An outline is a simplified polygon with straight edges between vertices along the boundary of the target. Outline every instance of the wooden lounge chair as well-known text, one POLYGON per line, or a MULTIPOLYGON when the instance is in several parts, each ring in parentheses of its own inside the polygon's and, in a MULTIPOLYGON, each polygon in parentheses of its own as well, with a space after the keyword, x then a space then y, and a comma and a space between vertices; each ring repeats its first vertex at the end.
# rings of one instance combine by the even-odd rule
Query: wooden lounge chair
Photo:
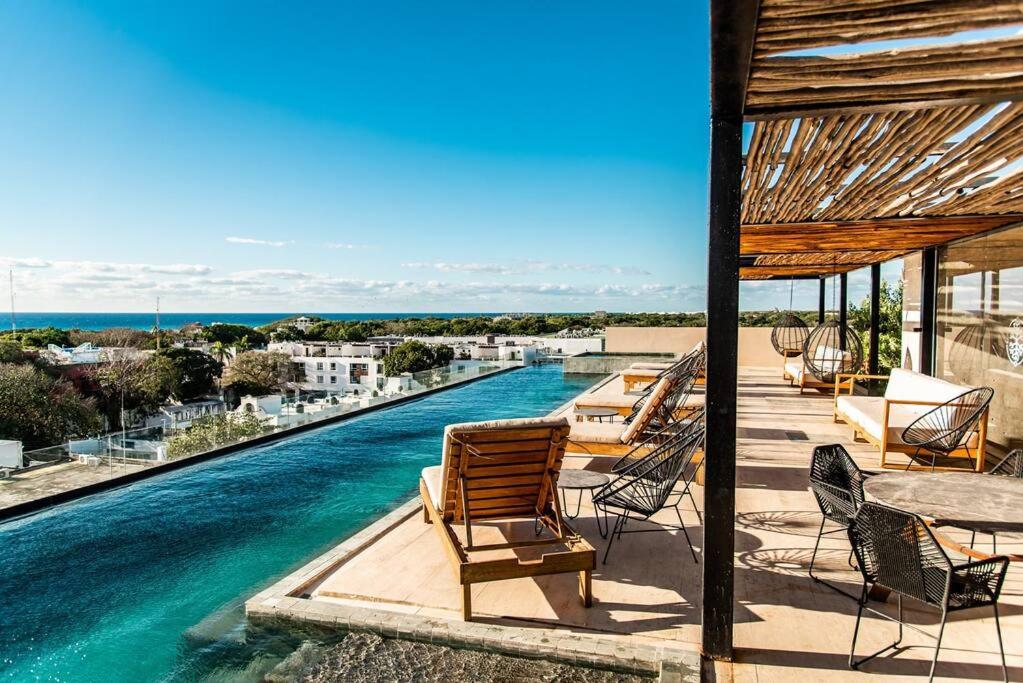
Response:
POLYGON ((684 372, 693 369, 697 369, 697 384, 701 385, 705 384, 705 346, 702 341, 697 344, 685 355, 667 368, 659 369, 647 366, 652 364, 635 364, 621 373, 626 394, 632 391, 639 385, 651 385, 674 371, 684 372))
POLYGON ((448 425, 445 431, 442 465, 423 469, 420 485, 425 521, 433 524, 440 537, 462 587, 462 610, 464 620, 471 620, 471 589, 473 584, 515 578, 574 572, 579 572, 581 598, 585 606, 591 606, 591 578, 595 563, 594 549, 563 520, 557 493, 557 481, 564 455, 569 426, 565 418, 539 418, 448 425), (473 538, 473 526, 483 523, 515 521, 528 521, 529 539, 499 543, 475 544, 473 538), (548 532, 548 537, 539 538, 533 533, 534 521, 548 532), (455 526, 463 527, 463 534, 456 533, 455 526))
MULTIPOLYGON (((572 423, 566 451, 599 455, 615 455, 620 456, 630 452, 645 441, 657 418, 664 418, 662 411, 666 401, 672 398, 672 393, 680 380, 666 377, 658 381, 646 402, 627 424, 623 421, 614 423, 580 422, 572 423)), ((691 378, 688 383, 691 389, 692 383, 691 378)))

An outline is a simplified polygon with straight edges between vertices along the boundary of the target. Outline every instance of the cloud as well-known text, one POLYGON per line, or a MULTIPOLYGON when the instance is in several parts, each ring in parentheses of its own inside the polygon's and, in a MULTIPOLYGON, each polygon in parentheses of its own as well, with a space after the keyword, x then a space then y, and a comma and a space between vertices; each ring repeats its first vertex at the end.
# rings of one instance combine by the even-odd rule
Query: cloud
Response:
POLYGON ((281 248, 293 243, 293 241, 274 241, 251 238, 230 236, 225 238, 225 241, 229 243, 250 245, 267 246, 277 248, 281 248))
POLYGON ((489 273, 505 275, 523 274, 534 272, 552 272, 563 271, 613 274, 631 276, 650 276, 650 272, 634 266, 621 266, 602 264, 583 264, 558 263, 539 261, 529 261, 523 264, 513 265, 506 265, 490 263, 412 262, 403 263, 402 267, 417 269, 432 269, 445 272, 489 273))
POLYGON ((332 242, 325 245, 328 249, 339 250, 355 250, 368 248, 367 245, 354 244, 348 243, 340 243, 332 242))
POLYGON ((437 262, 433 263, 423 262, 410 262, 402 264, 402 267, 416 269, 433 269, 445 272, 491 273, 498 274, 510 274, 515 272, 512 268, 496 264, 474 263, 457 263, 437 262))
POLYGON ((5 257, 0 259, 0 264, 5 267, 26 268, 48 268, 52 266, 52 262, 37 258, 9 258, 5 257))

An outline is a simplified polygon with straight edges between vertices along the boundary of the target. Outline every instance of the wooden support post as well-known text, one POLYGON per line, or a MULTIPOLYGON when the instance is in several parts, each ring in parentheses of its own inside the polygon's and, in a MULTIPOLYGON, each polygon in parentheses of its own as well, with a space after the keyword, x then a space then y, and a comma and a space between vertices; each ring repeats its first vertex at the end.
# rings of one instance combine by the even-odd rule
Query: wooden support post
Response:
POLYGON ((819 326, 824 323, 826 311, 826 278, 821 277, 819 281, 819 291, 818 314, 818 318, 817 322, 819 326))
POLYGON ((711 132, 707 309, 706 427, 709 437, 705 446, 704 545, 702 595, 702 654, 705 658, 728 661, 732 659, 734 580, 736 420, 739 271, 743 109, 759 0, 710 0, 711 27, 711 132))
POLYGON ((868 373, 874 375, 878 374, 878 357, 880 314, 880 264, 871 264, 870 315, 869 344, 868 367, 868 373))
POLYGON ((935 371, 934 353, 935 345, 936 328, 937 250, 933 246, 922 251, 921 287, 920 292, 920 369, 923 374, 934 375, 935 371))
POLYGON ((846 336, 848 320, 848 302, 847 273, 843 273, 839 275, 839 312, 840 349, 844 351, 847 345, 846 336))

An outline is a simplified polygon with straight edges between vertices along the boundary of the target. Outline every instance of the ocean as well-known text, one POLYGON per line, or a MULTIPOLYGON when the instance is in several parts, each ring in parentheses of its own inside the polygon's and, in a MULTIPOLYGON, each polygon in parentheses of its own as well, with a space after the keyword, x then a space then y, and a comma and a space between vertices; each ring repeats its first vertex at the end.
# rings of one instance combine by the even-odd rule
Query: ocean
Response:
MULTIPOLYGON (((258 327, 280 319, 304 314, 331 320, 365 320, 419 318, 494 317, 501 313, 285 313, 167 313, 160 313, 160 324, 162 329, 177 329, 186 324, 198 322, 207 325, 214 323, 228 323, 258 327)), ((112 328, 127 328, 149 330, 155 326, 155 313, 53 312, 17 312, 17 325, 19 329, 46 327, 50 326, 65 329, 101 330, 112 328)), ((10 329, 10 316, 2 316, 2 329, 10 329)))

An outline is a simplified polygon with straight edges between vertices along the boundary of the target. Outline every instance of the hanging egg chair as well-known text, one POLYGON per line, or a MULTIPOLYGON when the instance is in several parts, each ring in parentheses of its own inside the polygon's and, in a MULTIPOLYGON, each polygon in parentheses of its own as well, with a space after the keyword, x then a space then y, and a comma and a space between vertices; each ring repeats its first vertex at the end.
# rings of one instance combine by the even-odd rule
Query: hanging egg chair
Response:
POLYGON ((787 312, 776 323, 771 334, 771 342, 777 353, 783 356, 790 356, 797 355, 802 352, 804 343, 810 331, 808 326, 803 319, 791 312, 787 312))
POLYGON ((792 312, 794 280, 790 279, 790 297, 788 311, 775 323, 771 336, 771 341, 776 352, 784 357, 794 356, 802 353, 804 343, 809 333, 809 329, 805 321, 792 312))
POLYGON ((847 324, 844 331, 838 320, 832 319, 819 325, 808 333, 803 345, 803 358, 806 369, 819 381, 825 383, 833 383, 838 373, 851 373, 859 371, 863 362, 863 347, 858 335, 847 324))

